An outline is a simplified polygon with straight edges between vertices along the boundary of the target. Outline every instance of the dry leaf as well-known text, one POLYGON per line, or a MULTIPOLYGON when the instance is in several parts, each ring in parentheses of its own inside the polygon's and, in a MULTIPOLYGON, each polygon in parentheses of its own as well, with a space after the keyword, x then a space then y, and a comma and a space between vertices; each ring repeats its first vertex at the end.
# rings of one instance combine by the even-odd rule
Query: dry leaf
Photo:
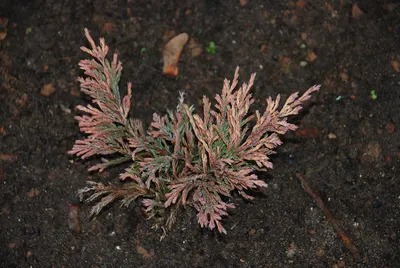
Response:
POLYGON ((363 11, 358 7, 357 3, 355 3, 352 8, 352 17, 355 18, 359 18, 363 13, 363 11))
POLYGON ((393 68, 396 72, 400 72, 400 65, 398 61, 393 60, 391 63, 391 64, 393 68))
POLYGON ((309 51, 307 55, 306 61, 307 60, 309 62, 313 62, 317 59, 317 55, 312 51, 309 51))
POLYGON ((163 70, 163 74, 174 78, 177 77, 178 73, 179 73, 178 66, 179 58, 182 50, 184 46, 187 42, 189 38, 188 34, 184 33, 180 33, 182 34, 177 35, 166 44, 163 51, 163 57, 164 63, 163 70))
POLYGON ((203 51, 202 47, 201 47, 192 37, 189 42, 189 47, 190 53, 192 57, 196 57, 201 55, 203 51))
POLYGON ((143 247, 139 245, 136 245, 136 250, 139 255, 144 259, 151 259, 152 257, 152 255, 143 247))
POLYGON ((48 83, 50 84, 45 84, 40 91, 40 94, 47 97, 54 93, 55 89, 53 85, 54 84, 48 83))

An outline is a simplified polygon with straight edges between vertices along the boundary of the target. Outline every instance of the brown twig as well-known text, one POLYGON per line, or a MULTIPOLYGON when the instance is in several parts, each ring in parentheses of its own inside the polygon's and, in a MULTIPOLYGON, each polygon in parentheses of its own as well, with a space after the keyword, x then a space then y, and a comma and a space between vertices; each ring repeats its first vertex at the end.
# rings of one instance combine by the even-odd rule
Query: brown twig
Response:
POLYGON ((330 211, 325 205, 321 198, 314 192, 303 175, 297 173, 296 176, 301 182, 302 185, 305 190, 315 201, 317 205, 323 212, 331 224, 333 228, 349 250, 353 253, 356 258, 359 259, 360 257, 360 253, 356 246, 354 245, 350 239, 339 226, 336 220, 333 216, 330 211))

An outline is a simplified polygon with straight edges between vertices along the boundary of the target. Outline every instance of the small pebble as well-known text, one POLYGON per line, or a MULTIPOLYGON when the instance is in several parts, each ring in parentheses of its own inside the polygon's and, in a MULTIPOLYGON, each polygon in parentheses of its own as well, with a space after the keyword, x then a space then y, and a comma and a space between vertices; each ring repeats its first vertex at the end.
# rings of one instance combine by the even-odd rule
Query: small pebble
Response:
POLYGON ((338 137, 333 133, 329 133, 328 135, 328 139, 335 139, 338 137))

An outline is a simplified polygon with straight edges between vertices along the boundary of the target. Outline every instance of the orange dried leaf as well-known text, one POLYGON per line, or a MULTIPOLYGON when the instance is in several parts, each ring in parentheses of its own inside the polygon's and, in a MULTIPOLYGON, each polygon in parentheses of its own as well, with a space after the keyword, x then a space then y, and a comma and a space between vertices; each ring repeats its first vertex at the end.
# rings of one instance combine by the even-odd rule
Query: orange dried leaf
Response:
POLYGON ((180 33, 182 34, 177 35, 166 44, 163 51, 163 57, 164 63, 163 70, 163 74, 174 78, 177 77, 178 73, 179 73, 178 66, 180 55, 184 46, 187 42, 189 38, 188 34, 184 33, 180 33))

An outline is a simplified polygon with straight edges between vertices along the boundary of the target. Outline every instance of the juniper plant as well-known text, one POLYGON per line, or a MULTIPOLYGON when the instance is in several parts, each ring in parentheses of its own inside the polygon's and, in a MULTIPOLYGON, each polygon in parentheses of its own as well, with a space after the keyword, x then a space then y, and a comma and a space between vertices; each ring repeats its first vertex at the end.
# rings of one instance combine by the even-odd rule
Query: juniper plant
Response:
POLYGON ((217 228, 219 232, 226 233, 221 221, 235 205, 228 201, 232 191, 236 191, 246 199, 253 199, 248 190, 266 186, 265 182, 257 177, 255 171, 265 171, 273 167, 269 156, 275 153, 274 149, 282 143, 278 136, 297 129, 295 125, 287 122, 287 118, 298 113, 303 103, 309 99, 312 93, 318 90, 319 86, 310 87, 300 98, 296 92, 289 97, 280 109, 280 95, 274 100, 269 97, 264 111, 249 112, 254 100, 250 91, 256 75, 251 75, 248 83, 244 83, 237 89, 239 68, 236 69, 232 83, 225 79, 221 93, 215 96, 216 105, 212 106, 209 98, 203 96, 203 114, 197 114, 192 106, 186 104, 181 92, 176 111, 168 111, 166 115, 154 114, 152 123, 146 131, 140 120, 128 118, 130 108, 131 84, 128 84, 127 95, 121 98, 118 86, 122 69, 121 63, 115 53, 112 62, 107 61, 108 47, 102 37, 99 46, 96 45, 86 28, 85 34, 92 48, 80 47, 93 58, 89 60, 82 60, 79 64, 87 78, 79 78, 81 91, 92 98, 93 105, 78 106, 86 115, 76 117, 81 131, 88 135, 87 139, 77 141, 70 152, 84 159, 96 155, 115 155, 112 159, 102 158, 102 162, 88 169, 101 171, 113 165, 128 161, 130 165, 119 177, 124 182, 117 186, 88 181, 88 186, 78 192, 82 198, 88 191, 92 195, 85 200, 95 203, 90 213, 96 214, 113 201, 120 200, 122 205, 127 206, 136 201, 140 202, 148 218, 156 218, 155 224, 169 230, 175 221, 181 207, 191 206, 197 210, 197 220, 201 227, 217 228))

